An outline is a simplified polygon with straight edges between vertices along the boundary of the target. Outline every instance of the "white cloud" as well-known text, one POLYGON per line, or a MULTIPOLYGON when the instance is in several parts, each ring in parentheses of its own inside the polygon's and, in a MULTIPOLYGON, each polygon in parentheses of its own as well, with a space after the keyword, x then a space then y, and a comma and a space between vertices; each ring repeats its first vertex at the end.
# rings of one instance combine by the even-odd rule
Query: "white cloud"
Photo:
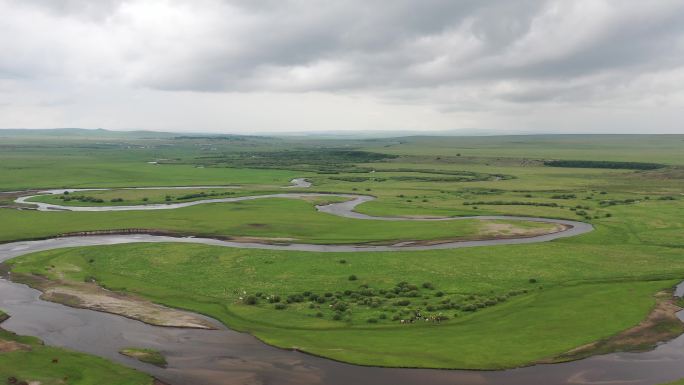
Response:
MULTIPOLYGON (((655 112, 672 117, 684 106, 680 84, 684 65, 684 4, 677 0, 646 2, 634 0, 535 0, 511 2, 506 0, 345 1, 257 0, 248 2, 223 0, 111 0, 94 2, 86 0, 0 0, 0 127, 25 126, 80 126, 204 130, 372 129, 507 128, 537 130, 569 130, 568 121, 578 125, 576 129, 633 130, 655 112), (631 110, 628 118, 618 111, 631 110)), ((663 121, 659 130, 681 133, 675 122, 663 121)))

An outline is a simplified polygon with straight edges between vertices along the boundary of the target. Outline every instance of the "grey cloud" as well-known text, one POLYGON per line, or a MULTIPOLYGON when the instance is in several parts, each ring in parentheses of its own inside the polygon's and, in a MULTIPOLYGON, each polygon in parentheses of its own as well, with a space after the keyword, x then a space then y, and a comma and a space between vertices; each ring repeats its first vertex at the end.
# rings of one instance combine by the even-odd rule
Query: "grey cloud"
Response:
POLYGON ((493 111, 507 104, 524 105, 598 103, 639 103, 650 95, 678 94, 677 88, 661 86, 684 65, 684 7, 682 0, 641 1, 637 0, 348 0, 344 1, 264 0, 145 0, 0 0, 0 13, 7 16, 0 23, 0 79, 20 79, 99 87, 109 85, 166 92, 253 93, 323 93, 339 95, 366 95, 390 104, 399 103, 432 107, 439 111, 493 111), (648 80, 657 77, 659 87, 648 80))

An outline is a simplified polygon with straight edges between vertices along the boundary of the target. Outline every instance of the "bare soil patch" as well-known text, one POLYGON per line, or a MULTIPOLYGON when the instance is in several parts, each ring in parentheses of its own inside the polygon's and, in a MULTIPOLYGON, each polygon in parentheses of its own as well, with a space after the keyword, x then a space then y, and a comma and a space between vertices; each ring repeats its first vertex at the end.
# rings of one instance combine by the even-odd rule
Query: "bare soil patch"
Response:
MULTIPOLYGON (((549 231, 549 228, 539 228, 529 229, 517 227, 513 224, 485 223, 485 229, 481 230, 479 234, 475 235, 448 238, 424 240, 409 240, 391 243, 394 246, 426 246, 437 245, 445 243, 501 239, 522 238, 532 237, 542 235, 555 233, 567 230, 569 226, 559 224, 555 224, 549 231)), ((372 242, 367 244, 380 245, 385 245, 389 242, 372 242)))
POLYGON ((0 354, 5 353, 7 353, 17 351, 30 351, 32 348, 28 345, 19 343, 15 341, 11 341, 5 340, 0 339, 0 354))
POLYGON ((12 280, 24 283, 43 292, 40 299, 59 303, 69 306, 111 313, 138 320, 149 324, 158 326, 205 329, 214 329, 217 327, 207 320, 191 313, 162 306, 130 294, 119 293, 107 290, 94 283, 80 283, 57 281, 52 281, 42 276, 21 274, 12 274, 12 280))
POLYGON ((487 222, 482 225, 479 235, 483 236, 496 238, 507 237, 528 237, 554 233, 566 230, 569 226, 558 224, 554 224, 551 229, 547 228, 526 228, 507 223, 497 223, 487 222))

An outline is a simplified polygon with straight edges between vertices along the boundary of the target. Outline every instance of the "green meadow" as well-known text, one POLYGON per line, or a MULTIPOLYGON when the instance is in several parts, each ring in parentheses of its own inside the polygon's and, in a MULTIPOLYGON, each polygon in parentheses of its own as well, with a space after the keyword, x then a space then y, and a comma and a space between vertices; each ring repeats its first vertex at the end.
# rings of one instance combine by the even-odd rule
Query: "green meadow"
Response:
POLYGON ((100 212, 50 212, 7 210, 0 210, 0 241, 40 238, 88 230, 144 229, 163 230, 179 234, 212 237, 255 237, 294 242, 323 244, 332 243, 389 243, 411 240, 468 239, 491 238, 486 231, 489 223, 508 224, 523 231, 527 229, 553 229, 549 224, 529 222, 465 220, 451 221, 389 221, 357 220, 319 213, 313 208, 316 202, 326 203, 331 199, 323 197, 311 202, 294 199, 274 198, 238 202, 205 204, 170 210, 100 212))
MULTIPOLYGON (((561 136, 442 138, 420 137, 359 140, 243 138, 239 140, 181 139, 162 137, 32 139, 13 138, 0 154, 0 190, 74 187, 110 187, 114 190, 72 193, 93 199, 41 196, 34 200, 67 205, 109 205, 161 203, 295 191, 366 194, 378 198, 355 208, 358 212, 378 216, 428 216, 513 215, 573 219, 593 224, 595 232, 545 243, 423 251, 331 253, 238 249, 182 243, 144 243, 51 250, 21 257, 8 262, 16 276, 36 275, 67 282, 94 281, 111 290, 147 298, 158 303, 213 316, 231 328, 253 334, 266 343, 356 364, 406 367, 497 369, 563 359, 562 354, 583 345, 612 337, 642 322, 657 304, 655 293, 668 291, 684 277, 684 136, 576 136, 561 136), (241 189, 197 188, 189 190, 121 190, 116 187, 238 185, 241 189), (314 184, 308 189, 280 189, 296 177, 305 177, 314 184), (552 167, 545 162, 552 159, 577 161, 577 167, 552 167), (655 169, 638 169, 642 163, 658 163, 655 169), (636 169, 609 162, 636 162, 636 169)), ((209 237, 321 244, 373 244, 492 237, 491 226, 514 226, 520 231, 544 229, 548 225, 528 222, 467 220, 432 222, 354 220, 317 212, 313 206, 340 198, 324 197, 313 199, 262 199, 241 202, 206 204, 173 210, 104 212, 43 212, 17 209, 10 198, 0 200, 0 241, 42 238, 79 231, 135 228, 209 237)))

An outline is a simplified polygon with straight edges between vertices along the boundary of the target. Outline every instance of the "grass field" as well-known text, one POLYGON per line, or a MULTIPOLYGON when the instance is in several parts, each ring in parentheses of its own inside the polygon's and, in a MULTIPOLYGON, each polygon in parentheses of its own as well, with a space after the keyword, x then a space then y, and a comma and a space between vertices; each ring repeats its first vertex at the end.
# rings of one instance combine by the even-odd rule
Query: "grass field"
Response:
MULTIPOLYGON (((537 244, 434 251, 378 253, 324 253, 247 250, 185 244, 136 244, 68 249, 36 253, 10 262, 16 274, 39 274, 54 280, 81 282, 94 279, 107 288, 148 298, 159 303, 211 315, 234 329, 246 331, 271 344, 354 363, 370 365, 492 369, 517 366, 554 358, 578 346, 616 335, 645 319, 656 303, 655 294, 671 288, 684 277, 684 136, 538 136, 532 137, 374 139, 353 141, 273 139, 234 141, 151 139, 106 139, 107 148, 92 148, 92 141, 71 139, 48 144, 36 139, 13 139, 11 149, 0 154, 0 189, 75 187, 101 187, 239 184, 243 189, 214 189, 214 193, 252 194, 279 191, 294 177, 305 177, 315 185, 305 191, 367 194, 379 198, 356 208, 359 212, 380 216, 450 216, 504 214, 574 219, 592 223, 596 230, 581 236, 537 244), (665 167, 653 170, 548 167, 543 162, 549 159, 662 163, 665 167), (335 152, 338 170, 323 161, 326 151, 335 152), (393 154, 388 159, 365 152, 393 154), (46 153, 46 160, 36 160, 39 151, 46 153)), ((266 199, 246 202, 199 205, 183 209, 146 212, 79 213, 0 209, 0 239, 4 242, 86 230, 134 228, 161 229, 185 234, 330 244, 387 242, 482 237, 484 223, 479 221, 433 222, 387 222, 346 219, 316 212, 312 200, 266 199)), ((210 188, 184 191, 146 191, 120 190, 86 193, 104 202, 65 202, 78 205, 138 204, 175 202, 184 194, 212 193, 210 188)), ((38 200, 62 204, 65 200, 51 195, 38 200)), ((516 222, 524 230, 541 225, 516 222)))
POLYGON ((126 348, 122 350, 121 349, 120 354, 134 358, 142 362, 150 364, 161 367, 165 367, 167 364, 165 357, 159 352, 151 349, 137 348, 126 348))
POLYGON ((14 272, 37 273, 79 281, 91 276, 110 289, 139 294, 158 302, 211 315, 236 329, 248 331, 277 346, 296 347, 316 354, 356 363, 397 366, 495 368, 515 366, 558 355, 577 346, 612 335, 641 321, 653 306, 655 293, 673 286, 684 274, 681 237, 683 207, 662 209, 663 201, 652 201, 639 205, 614 206, 615 215, 601 220, 595 232, 578 237, 541 244, 452 250, 448 251, 338 254, 229 249, 209 246, 145 244, 110 246, 53 251, 27 256, 13 263, 14 272), (387 296, 402 280, 416 286, 416 294, 404 291, 391 298, 387 296), (403 325, 400 320, 416 318, 416 311, 431 321, 403 325), (284 309, 277 310, 273 297, 279 297, 284 309), (639 223, 627 219, 639 216, 639 223))
POLYGON ((20 239, 40 238, 79 231, 135 228, 136 229, 165 230, 187 235, 230 237, 256 237, 287 242, 318 243, 389 243, 406 240, 459 239, 469 239, 490 238, 487 228, 492 224, 507 224, 518 230, 554 229, 550 224, 529 222, 465 220, 454 221, 418 222, 355 220, 317 212, 313 206, 317 202, 327 202, 330 198, 323 197, 312 202, 293 199, 279 198, 227 203, 215 203, 170 210, 108 212, 51 212, 0 210, 0 242, 20 239))

